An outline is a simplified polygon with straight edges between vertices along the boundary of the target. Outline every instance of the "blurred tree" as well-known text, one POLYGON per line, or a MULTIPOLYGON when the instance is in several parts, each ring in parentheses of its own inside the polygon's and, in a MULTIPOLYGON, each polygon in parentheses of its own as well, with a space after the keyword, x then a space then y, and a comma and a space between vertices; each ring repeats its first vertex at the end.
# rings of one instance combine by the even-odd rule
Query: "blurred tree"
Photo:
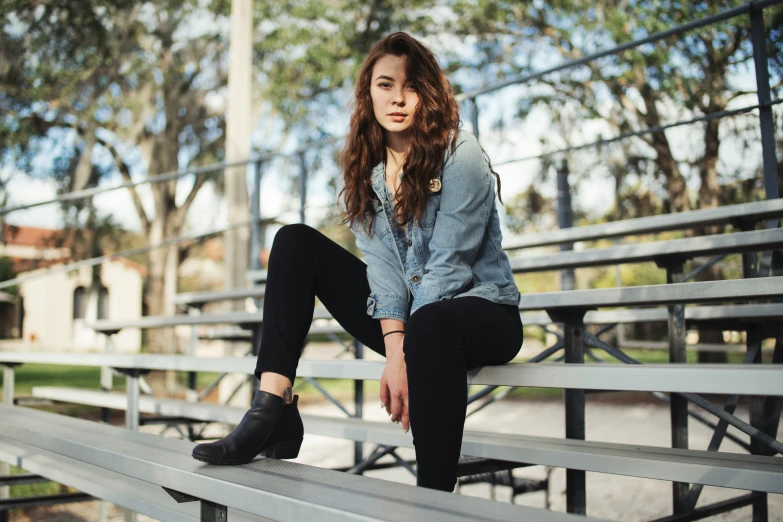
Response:
MULTIPOLYGON (((203 12, 199 2, 170 1, 139 3, 122 0, 115 2, 39 2, 5 1, 2 11, 0 86, 0 155, 16 169, 33 176, 56 177, 64 193, 96 186, 102 178, 118 174, 127 182, 136 166, 151 174, 175 171, 182 166, 215 162, 222 156, 223 113, 207 101, 208 94, 226 84, 225 34, 215 24, 201 24, 203 31, 192 30, 203 12), (51 158, 51 164, 41 161, 42 156, 51 158)), ((178 179, 152 185, 153 209, 145 208, 134 186, 129 189, 143 233, 152 244, 181 234, 188 208, 210 176, 200 176, 192 180, 189 194, 180 202, 175 201, 178 179)), ((64 204, 65 222, 76 231, 75 238, 90 236, 87 243, 75 241, 74 258, 100 255, 105 246, 99 243, 111 227, 111 219, 98 217, 90 199, 64 204)), ((177 246, 150 251, 143 299, 147 313, 155 315, 173 312, 164 292, 176 274, 177 246)), ((154 331, 150 336, 150 349, 159 352, 175 350, 172 341, 154 331)), ((223 2, 208 4, 219 12, 223 2)))
MULTIPOLYGON (((749 16, 744 15, 601 59, 537 80, 519 104, 515 118, 525 119, 535 107, 546 108, 556 129, 558 124, 566 146, 579 129, 598 122, 614 136, 725 111, 733 100, 756 92, 741 83, 740 76, 753 73, 753 63, 749 16)), ((486 0, 474 2, 456 0, 452 6, 457 15, 446 27, 459 37, 476 40, 477 55, 473 67, 486 72, 471 78, 506 78, 581 57, 743 5, 746 1, 694 2, 631 0, 559 0, 545 3, 486 0)), ((719 206, 724 195, 720 187, 748 174, 747 168, 740 172, 720 172, 719 153, 721 142, 728 137, 743 141, 743 152, 753 166, 761 164, 758 152, 758 118, 754 114, 737 118, 715 119, 690 126, 693 156, 678 158, 664 130, 598 148, 598 162, 616 181, 616 207, 607 217, 615 219, 641 216, 661 209, 674 212, 719 206), (648 193, 642 197, 637 190, 639 180, 644 178, 648 193), (687 190, 691 179, 698 188, 693 200, 687 190), (638 206, 632 199, 644 197, 638 206), (622 186, 631 183, 631 192, 622 186)), ((783 86, 783 7, 775 6, 764 10, 773 97, 780 96, 783 86)), ((568 161, 575 173, 589 173, 597 164, 579 155, 580 161, 568 161)), ((756 171, 752 197, 763 198, 760 173, 756 171)), ((734 106, 757 103, 752 95, 734 106)), ((545 144, 545 150, 564 145, 545 144)))

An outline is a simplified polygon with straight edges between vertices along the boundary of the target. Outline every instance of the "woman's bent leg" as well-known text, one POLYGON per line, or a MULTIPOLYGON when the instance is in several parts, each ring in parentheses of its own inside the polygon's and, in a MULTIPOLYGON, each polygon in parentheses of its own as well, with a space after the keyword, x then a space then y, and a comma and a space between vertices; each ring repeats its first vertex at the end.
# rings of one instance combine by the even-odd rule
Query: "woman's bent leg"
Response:
POLYGON ((314 300, 317 296, 339 324, 361 343, 381 354, 385 353, 380 323, 366 314, 366 303, 370 290, 366 275, 366 264, 341 246, 311 227, 303 224, 294 224, 282 227, 275 236, 269 258, 259 350, 255 374, 258 379, 263 372, 273 372, 286 376, 293 382, 304 342, 313 320, 314 300))
MULTIPOLYGON (((366 265, 350 253, 315 230, 304 225, 287 225, 277 233, 270 255, 259 354, 255 373, 257 377, 270 372, 282 375, 293 382, 299 357, 312 320, 314 300, 316 295, 345 329, 360 341, 376 351, 384 346, 379 322, 367 316, 365 306, 369 291, 366 275, 366 265)), ((270 458, 284 459, 297 457, 303 438, 303 424, 297 408, 297 396, 285 396, 267 388, 255 391, 251 406, 238 426, 222 440, 196 445, 192 451, 195 459, 213 464, 243 464, 262 454, 270 458)))
POLYGON ((454 489, 467 405, 467 371, 479 366, 506 363, 515 356, 522 344, 522 327, 518 311, 477 297, 466 297, 440 301, 423 306, 409 317, 405 337, 404 348, 408 379, 410 420, 417 462, 418 485, 450 492, 454 489))

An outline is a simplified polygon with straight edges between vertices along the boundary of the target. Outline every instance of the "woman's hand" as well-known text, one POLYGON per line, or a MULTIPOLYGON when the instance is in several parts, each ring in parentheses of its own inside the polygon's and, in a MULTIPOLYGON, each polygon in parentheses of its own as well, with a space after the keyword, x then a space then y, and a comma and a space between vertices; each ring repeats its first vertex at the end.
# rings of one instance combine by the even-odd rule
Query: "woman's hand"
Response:
POLYGON ((403 350, 404 334, 400 333, 395 333, 386 337, 386 363, 380 383, 380 396, 381 404, 391 416, 392 422, 401 422, 403 429, 407 434, 409 427, 408 392, 407 373, 403 350))

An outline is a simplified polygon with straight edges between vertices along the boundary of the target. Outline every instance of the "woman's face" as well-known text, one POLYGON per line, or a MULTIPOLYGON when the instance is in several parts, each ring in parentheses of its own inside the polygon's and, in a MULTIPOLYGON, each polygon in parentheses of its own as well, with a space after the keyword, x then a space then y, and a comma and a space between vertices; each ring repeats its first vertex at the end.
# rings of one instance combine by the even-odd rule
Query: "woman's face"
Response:
POLYGON ((408 83, 405 70, 407 56, 401 56, 385 55, 375 63, 372 73, 370 91, 375 118, 388 133, 404 133, 412 124, 415 111, 419 101, 418 93, 412 85, 408 83))

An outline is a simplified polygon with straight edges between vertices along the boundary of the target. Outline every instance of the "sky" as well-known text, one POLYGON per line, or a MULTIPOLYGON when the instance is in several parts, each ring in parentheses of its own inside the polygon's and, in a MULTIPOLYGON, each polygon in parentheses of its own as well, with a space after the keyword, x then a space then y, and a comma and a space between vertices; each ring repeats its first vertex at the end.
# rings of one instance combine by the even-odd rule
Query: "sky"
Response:
MULTIPOLYGON (((557 130, 553 129, 547 111, 538 107, 522 122, 498 132, 491 129, 489 125, 520 98, 536 87, 513 86, 479 98, 480 140, 501 178, 504 201, 510 201, 514 195, 524 191, 539 174, 539 162, 535 160, 498 165, 512 159, 542 154, 542 138, 565 145, 557 130)), ((298 197, 283 171, 269 169, 263 177, 261 205, 263 216, 275 216, 287 222, 298 222, 298 197)), ((186 233, 201 233, 218 229, 226 225, 227 217, 226 206, 210 184, 201 189, 188 215, 186 233)), ((608 174, 596 172, 574 195, 574 205, 594 215, 608 211, 614 201, 605 195, 613 193, 613 181, 608 174)), ((6 170, 0 173, 4 179, 11 178, 8 187, 11 204, 16 205, 50 199, 56 195, 56 185, 50 180, 13 176, 6 170)), ((94 202, 100 211, 112 215, 125 229, 140 231, 140 222, 127 190, 123 189, 95 196, 94 202)), ((309 174, 307 223, 314 225, 335 202, 333 196, 325 190, 330 172, 325 168, 309 174)), ((59 205, 53 204, 8 214, 7 221, 12 224, 52 228, 62 227, 59 205)), ((691 159, 700 139, 702 126, 698 124, 666 131, 677 159, 691 159)), ((613 135, 613 131, 600 122, 587 122, 569 131, 571 144, 587 143, 613 135)), ((724 139, 720 152, 721 170, 730 171, 743 168, 738 144, 724 139)), ((752 70, 731 80, 734 84, 750 90, 756 90, 752 70)), ((141 186, 137 188, 148 214, 152 215, 152 196, 148 186, 141 186)), ((178 183, 177 201, 184 200, 193 182, 191 177, 178 183)), ((734 99, 730 109, 758 103, 754 95, 734 99)), ((537 188, 546 195, 554 196, 556 192, 554 177, 550 182, 537 188)), ((259 121, 251 140, 258 143, 265 122, 259 121)), ((346 110, 342 114, 343 121, 336 121, 334 127, 346 129, 349 115, 346 110)), ((463 128, 471 130, 470 115, 463 110, 463 128)), ((225 106, 223 96, 215 93, 213 103, 225 106)), ((737 117, 758 121, 757 113, 737 117)), ((589 158, 595 151, 582 152, 579 158, 589 158)), ((466 42, 446 42, 454 46, 467 46, 466 42)), ((118 183, 117 177, 104 184, 108 186, 118 183)), ((499 207, 502 221, 505 212, 499 207)), ((511 236, 504 227, 505 237, 511 236)), ((289 164, 287 170, 295 167, 289 164)))

